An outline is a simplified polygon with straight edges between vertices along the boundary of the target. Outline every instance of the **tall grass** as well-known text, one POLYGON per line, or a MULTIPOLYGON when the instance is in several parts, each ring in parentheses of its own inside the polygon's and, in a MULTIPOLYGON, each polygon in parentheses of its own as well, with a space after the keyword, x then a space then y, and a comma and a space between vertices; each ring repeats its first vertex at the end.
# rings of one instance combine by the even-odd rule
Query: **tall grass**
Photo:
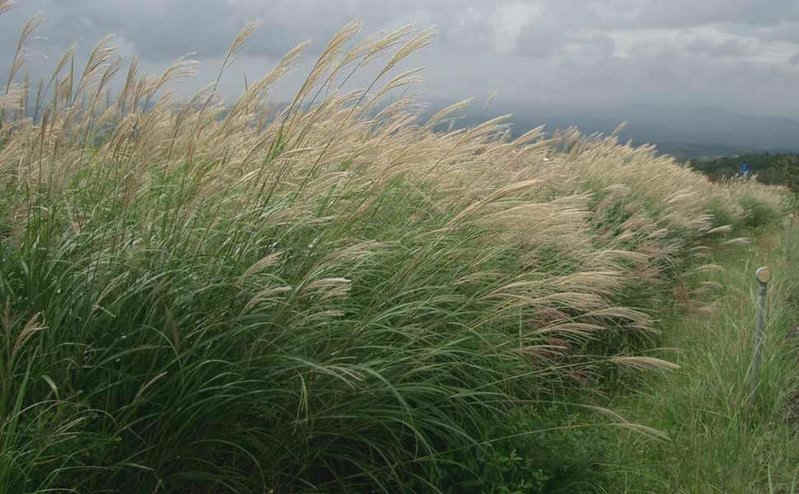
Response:
POLYGON ((713 311, 709 311, 694 303, 692 312, 664 321, 664 344, 669 350, 653 353, 677 363, 682 367, 666 379, 656 376, 626 382, 632 387, 614 395, 610 405, 631 420, 646 419, 648 424, 668 434, 672 441, 657 442, 624 432, 613 439, 614 447, 607 450, 612 473, 606 480, 607 492, 659 492, 792 493, 799 489, 796 424, 797 398, 797 342, 795 338, 797 281, 793 267, 785 255, 796 249, 797 231, 789 230, 785 233, 770 231, 748 249, 722 249, 712 257, 728 269, 697 274, 703 285, 715 291, 713 311), (769 313, 762 364, 757 380, 751 380, 752 340, 756 302, 755 269, 761 265, 769 265, 776 275, 769 285, 769 313))
MULTIPOLYGON (((391 97, 418 78, 418 70, 395 74, 393 69, 431 41, 431 33, 404 27, 380 37, 360 39, 358 24, 347 25, 329 41, 293 99, 270 116, 269 90, 294 66, 306 45, 296 47, 234 102, 224 105, 216 90, 221 76, 253 30, 247 25, 230 46, 216 81, 184 103, 176 102, 166 88, 193 72, 194 62, 181 59, 159 76, 143 76, 133 60, 116 95, 109 84, 123 68, 109 38, 100 41, 81 70, 69 50, 33 98, 29 80, 18 81, 26 43, 40 20, 26 23, 0 105, 0 300, 3 305, 0 377, 0 488, 4 492, 41 492, 52 489, 92 492, 500 491, 509 478, 478 472, 470 458, 490 458, 503 437, 514 435, 534 444, 553 421, 536 403, 556 402, 564 390, 590 389, 609 365, 667 365, 630 354, 652 331, 663 286, 709 242, 718 241, 748 218, 735 197, 737 186, 755 190, 759 207, 778 212, 782 194, 751 183, 716 185, 647 147, 621 146, 614 137, 584 136, 573 130, 546 137, 540 128, 511 140, 506 117, 468 129, 436 131, 464 106, 460 102, 421 123, 410 100, 391 97), (353 72, 374 74, 366 90, 345 91, 353 72), (529 431, 510 425, 521 411, 529 431)), ((520 480, 527 492, 545 491, 561 466, 545 466, 543 458, 535 481, 520 480)), ((567 438, 586 424, 555 425, 567 438)))

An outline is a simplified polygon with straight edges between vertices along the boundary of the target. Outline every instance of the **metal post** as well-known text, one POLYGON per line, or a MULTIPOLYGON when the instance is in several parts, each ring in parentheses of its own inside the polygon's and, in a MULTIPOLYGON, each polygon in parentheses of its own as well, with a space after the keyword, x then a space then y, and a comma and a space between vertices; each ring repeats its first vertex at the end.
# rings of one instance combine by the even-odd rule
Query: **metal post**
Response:
POLYGON ((751 391, 753 396, 759 384, 761 362, 762 360, 762 348, 765 338, 765 327, 768 307, 767 306, 767 288, 770 277, 770 270, 766 267, 762 267, 756 270, 755 276, 759 285, 758 289, 757 304, 756 326, 753 337, 753 351, 752 364, 750 370, 750 375, 751 391))
POLYGON ((791 262, 791 247, 793 231, 794 213, 790 213, 785 221, 785 228, 783 244, 785 256, 786 265, 790 266, 791 262))

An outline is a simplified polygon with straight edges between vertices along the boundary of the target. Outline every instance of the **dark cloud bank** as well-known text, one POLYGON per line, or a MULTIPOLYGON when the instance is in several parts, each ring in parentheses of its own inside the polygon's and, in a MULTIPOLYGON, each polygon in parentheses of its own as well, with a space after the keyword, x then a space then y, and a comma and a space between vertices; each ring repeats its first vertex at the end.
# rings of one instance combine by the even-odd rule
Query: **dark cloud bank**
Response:
POLYGON ((59 53, 75 41, 84 53, 106 33, 115 33, 124 56, 138 55, 152 71, 191 51, 203 63, 198 81, 209 81, 230 41, 247 20, 255 20, 261 25, 222 87, 230 96, 239 90, 244 72, 252 79, 262 74, 279 57, 302 40, 312 39, 317 50, 347 20, 362 19, 366 34, 407 23, 438 28, 438 40, 413 60, 425 68, 425 85, 419 92, 435 105, 471 96, 482 100, 495 93, 496 98, 485 114, 513 111, 519 127, 544 123, 560 126, 576 123, 588 130, 610 130, 623 120, 629 120, 627 135, 641 141, 659 142, 667 151, 672 144, 724 149, 799 149, 799 3, 794 0, 670 0, 554 0, 520 1, 394 0, 390 1, 338 0, 20 0, 16 8, 0 18, 0 63, 9 64, 20 25, 27 17, 40 10, 47 18, 30 50, 31 66, 52 66, 59 53))

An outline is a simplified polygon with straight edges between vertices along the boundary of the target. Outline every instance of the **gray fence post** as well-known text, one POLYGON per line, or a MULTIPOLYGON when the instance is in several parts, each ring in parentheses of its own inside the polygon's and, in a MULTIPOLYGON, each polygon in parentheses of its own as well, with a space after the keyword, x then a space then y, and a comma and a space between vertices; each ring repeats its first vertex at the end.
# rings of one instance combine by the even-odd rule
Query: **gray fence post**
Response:
POLYGON ((765 327, 768 307, 767 306, 767 288, 771 276, 768 267, 762 267, 756 270, 755 276, 758 282, 757 308, 756 325, 753 337, 753 354, 749 377, 752 396, 759 385, 762 347, 765 339, 765 327))
POLYGON ((783 245, 784 245, 786 265, 790 266, 791 262, 791 246, 794 223, 794 214, 793 212, 788 215, 787 221, 786 219, 785 224, 786 225, 783 245))

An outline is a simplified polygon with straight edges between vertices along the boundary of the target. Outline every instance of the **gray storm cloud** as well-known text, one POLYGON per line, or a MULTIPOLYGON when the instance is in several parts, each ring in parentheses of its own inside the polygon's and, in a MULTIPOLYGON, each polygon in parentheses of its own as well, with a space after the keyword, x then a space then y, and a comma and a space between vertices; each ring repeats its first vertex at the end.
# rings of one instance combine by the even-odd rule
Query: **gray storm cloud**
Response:
POLYGON ((224 87, 230 93, 238 90, 242 72, 253 78, 263 73, 281 55, 301 41, 311 39, 317 52, 334 32, 350 19, 362 19, 366 35, 410 22, 420 27, 435 26, 439 33, 436 42, 413 60, 425 68, 424 94, 433 99, 453 100, 468 96, 485 97, 496 91, 498 101, 512 108, 534 108, 543 104, 568 107, 610 108, 643 103, 654 105, 697 105, 710 103, 735 111, 799 117, 799 98, 795 98, 799 72, 799 3, 793 0, 675 0, 664 2, 645 0, 554 0, 522 1, 390 0, 378 2, 363 0, 93 0, 78 2, 63 0, 22 0, 14 10, 0 17, 0 60, 10 61, 18 30, 25 18, 40 10, 47 18, 31 48, 31 64, 49 63, 74 40, 84 52, 105 33, 116 33, 124 55, 139 55, 146 67, 155 69, 191 51, 202 62, 200 80, 209 81, 230 41, 248 20, 256 20, 259 25, 224 87))

